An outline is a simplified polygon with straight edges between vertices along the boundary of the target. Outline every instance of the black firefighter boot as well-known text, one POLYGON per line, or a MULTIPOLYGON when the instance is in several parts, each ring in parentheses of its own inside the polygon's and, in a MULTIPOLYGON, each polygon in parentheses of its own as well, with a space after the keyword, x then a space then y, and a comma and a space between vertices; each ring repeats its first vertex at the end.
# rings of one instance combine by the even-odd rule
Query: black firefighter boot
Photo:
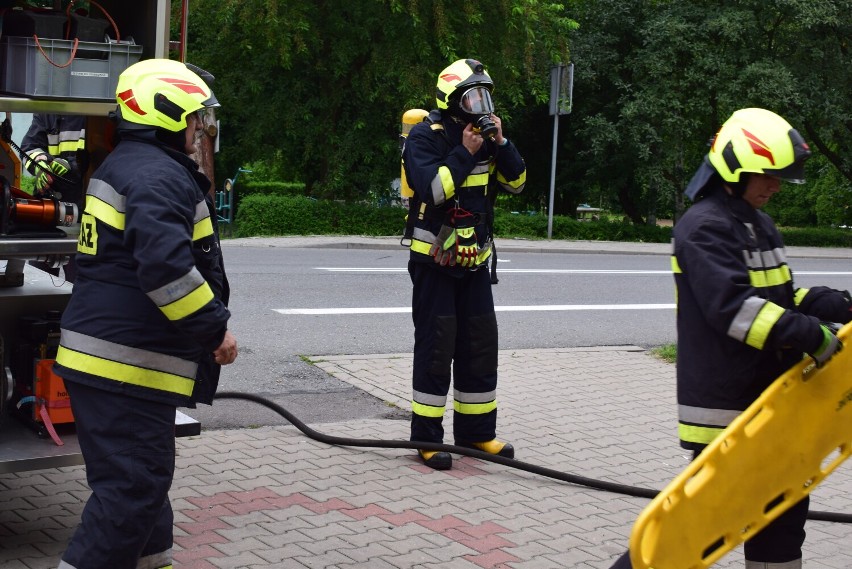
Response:
POLYGON ((440 451, 430 451, 418 450, 419 455, 424 464, 429 467, 436 470, 447 470, 452 468, 452 457, 448 452, 440 451))

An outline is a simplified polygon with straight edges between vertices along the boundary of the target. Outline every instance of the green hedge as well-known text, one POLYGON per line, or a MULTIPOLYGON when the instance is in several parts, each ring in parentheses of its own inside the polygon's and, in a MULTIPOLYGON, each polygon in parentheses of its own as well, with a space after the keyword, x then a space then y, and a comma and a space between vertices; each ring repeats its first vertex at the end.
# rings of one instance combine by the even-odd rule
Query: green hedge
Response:
MULTIPOLYGON (((237 211, 235 235, 240 237, 257 236, 334 234, 338 235, 401 236, 404 228, 407 211, 398 207, 376 207, 368 205, 316 200, 312 198, 254 194, 244 196, 237 211)), ((672 236, 672 228, 610 221, 580 221, 564 216, 553 216, 552 239, 668 243, 672 236)), ((791 246, 852 247, 852 230, 833 228, 780 228, 785 244, 791 246)), ((497 210, 495 218, 495 236, 505 238, 514 237, 536 239, 547 239, 547 215, 519 215, 497 210)))
POLYGON ((243 198, 237 211, 237 236, 302 235, 342 234, 375 236, 402 235, 406 211, 397 207, 378 208, 357 204, 346 204, 330 201, 320 201, 305 197, 297 197, 254 195, 248 195, 243 198))
MULTIPOLYGON (((598 221, 581 221, 565 216, 553 216, 552 239, 621 241, 667 243, 671 240, 671 227, 643 226, 620 222, 598 221)), ((519 215, 497 211, 495 218, 494 234, 498 236, 536 238, 547 239, 548 218, 543 215, 519 215)))
POLYGON ((786 246, 836 247, 852 247, 852 230, 839 228, 786 228, 779 228, 786 246))
POLYGON ((251 195, 302 196, 305 194, 305 184, 300 182, 284 182, 262 181, 253 181, 249 182, 239 182, 237 192, 241 198, 251 195))

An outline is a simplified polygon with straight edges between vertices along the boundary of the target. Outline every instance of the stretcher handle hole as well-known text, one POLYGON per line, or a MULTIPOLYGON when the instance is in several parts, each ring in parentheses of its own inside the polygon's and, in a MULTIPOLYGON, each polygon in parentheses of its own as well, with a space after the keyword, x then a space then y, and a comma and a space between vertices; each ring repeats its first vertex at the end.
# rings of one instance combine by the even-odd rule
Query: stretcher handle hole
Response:
POLYGON ((764 509, 764 514, 768 514, 774 509, 784 503, 785 499, 785 493, 782 493, 772 500, 767 503, 764 509))
POLYGON ((706 561, 717 551, 724 546, 726 541, 724 536, 720 537, 704 550, 702 554, 702 561, 706 561))

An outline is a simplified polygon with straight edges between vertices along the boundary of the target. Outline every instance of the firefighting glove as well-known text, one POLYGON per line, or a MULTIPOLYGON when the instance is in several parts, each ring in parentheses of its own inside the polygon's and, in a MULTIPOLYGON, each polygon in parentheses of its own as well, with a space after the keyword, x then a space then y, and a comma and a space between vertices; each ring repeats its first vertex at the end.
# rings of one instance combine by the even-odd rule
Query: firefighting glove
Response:
POLYGON ((429 255, 435 258, 435 262, 443 266, 454 266, 456 258, 457 234, 455 228, 448 225, 442 225, 435 241, 430 249, 429 255))
POLYGON ((825 324, 821 324, 820 328, 823 334, 823 339, 818 348, 809 354, 818 368, 822 367, 838 352, 843 348, 843 344, 837 337, 833 331, 834 326, 830 326, 825 324))
POLYGON ((59 158, 41 158, 36 160, 36 167, 37 171, 35 183, 35 195, 39 197, 50 194, 51 187, 57 176, 62 177, 70 171, 70 165, 66 160, 59 158))
POLYGON ((457 209, 453 217, 455 224, 457 236, 457 242, 456 263, 463 267, 468 268, 475 266, 477 261, 477 256, 479 252, 476 233, 475 232, 476 216, 469 212, 461 209, 457 209))

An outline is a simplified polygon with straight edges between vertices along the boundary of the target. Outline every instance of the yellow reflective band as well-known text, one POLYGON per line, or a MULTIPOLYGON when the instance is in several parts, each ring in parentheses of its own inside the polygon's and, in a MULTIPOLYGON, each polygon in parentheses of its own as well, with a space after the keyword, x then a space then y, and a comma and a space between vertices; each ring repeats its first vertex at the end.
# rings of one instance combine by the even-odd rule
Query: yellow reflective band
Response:
POLYGON ((704 427, 679 423, 678 428, 678 432, 680 440, 693 443, 704 444, 709 444, 723 432, 724 428, 708 427, 704 427))
POLYGON ((104 223, 116 229, 124 231, 125 227, 125 214, 118 211, 107 203, 91 195, 87 195, 86 199, 85 212, 93 216, 104 223))
POLYGON ((682 274, 682 270, 680 269, 678 261, 676 257, 677 256, 672 255, 671 258, 671 269, 674 274, 682 274))
POLYGON ((441 166, 438 170, 438 174, 444 195, 446 201, 456 194, 454 182, 449 168, 445 166, 441 166))
POLYGON ((439 418, 443 417, 445 411, 444 407, 430 406, 412 401, 412 410, 414 414, 421 416, 433 418, 439 418))
POLYGON ((189 397, 193 391, 194 379, 183 377, 165 372, 142 368, 78 352, 60 345, 58 351, 56 361, 60 364, 71 369, 99 376, 110 380, 173 393, 189 397))
POLYGON ((521 174, 516 180, 510 181, 506 180, 504 176, 498 171, 497 174, 497 180, 502 184, 511 187, 512 189, 516 189, 525 185, 526 179, 526 169, 521 174))
POLYGON ((763 349, 765 343, 775 324, 784 313, 785 309, 771 302, 765 302, 763 306, 758 313, 749 329, 745 342, 747 344, 758 349, 763 349))
POLYGON ((62 141, 56 146, 49 146, 49 150, 50 154, 57 156, 65 152, 75 152, 79 150, 85 149, 85 139, 78 139, 80 140, 66 141, 62 141))
POLYGON ((462 403, 458 401, 454 401, 454 411, 460 413, 470 415, 479 415, 486 414, 497 409, 497 402, 495 400, 485 403, 462 403))
POLYGON ((487 172, 482 174, 478 174, 470 175, 466 178, 462 184, 462 187, 468 187, 487 186, 489 176, 487 172))
POLYGON ((212 222, 209 216, 199 221, 194 225, 193 232, 192 240, 196 241, 205 237, 207 237, 213 234, 213 229, 212 222))
POLYGON ((97 243, 98 239, 97 226, 95 219, 92 215, 85 213, 81 216, 77 251, 82 254, 97 255, 97 243))
POLYGON ((786 264, 778 268, 762 271, 749 271, 750 282, 753 287, 758 288, 762 288, 782 285, 792 280, 791 274, 788 266, 786 264))
POLYGON ((794 302, 796 306, 799 306, 809 292, 809 288, 800 288, 796 290, 794 297, 794 302))
POLYGON ((412 239, 410 250, 414 252, 420 253, 428 256, 431 249, 432 244, 418 240, 412 239))
POLYGON ((204 282, 203 284, 187 295, 173 302, 166 305, 160 306, 160 310, 165 314, 170 321, 180 320, 194 313, 203 307, 213 299, 214 295, 208 283, 204 282))

